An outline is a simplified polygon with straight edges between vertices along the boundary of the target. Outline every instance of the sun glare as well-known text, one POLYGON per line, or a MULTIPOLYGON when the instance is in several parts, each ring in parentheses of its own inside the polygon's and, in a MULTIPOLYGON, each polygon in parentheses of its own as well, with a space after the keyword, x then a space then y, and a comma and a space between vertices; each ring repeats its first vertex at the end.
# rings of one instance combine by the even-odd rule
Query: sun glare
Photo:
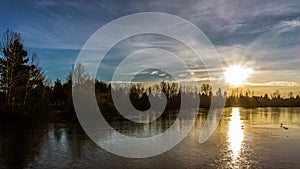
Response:
POLYGON ((242 148, 242 144, 244 136, 244 134, 242 128, 242 122, 240 118, 240 112, 239 108, 233 108, 232 111, 232 116, 230 117, 228 135, 229 148, 232 152, 233 160, 235 161, 239 155, 240 152, 242 148))
POLYGON ((240 66, 236 65, 237 66, 232 66, 228 68, 227 69, 225 73, 224 72, 226 82, 230 84, 235 86, 243 84, 248 77, 253 71, 252 68, 244 68, 240 66))

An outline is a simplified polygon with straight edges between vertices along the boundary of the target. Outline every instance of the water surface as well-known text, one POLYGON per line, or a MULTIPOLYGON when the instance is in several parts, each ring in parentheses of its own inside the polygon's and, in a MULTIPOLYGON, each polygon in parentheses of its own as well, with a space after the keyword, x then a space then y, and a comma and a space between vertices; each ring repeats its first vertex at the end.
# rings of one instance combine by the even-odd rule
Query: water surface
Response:
MULTIPOLYGON (((22 124, 16 124, 6 123, 0 124, 0 168, 175 168, 282 168, 300 168, 300 108, 260 108, 254 109, 232 108, 226 108, 219 126, 209 140, 203 144, 198 144, 199 134, 207 116, 207 110, 201 108, 197 114, 195 125, 185 139, 171 150, 160 155, 144 159, 131 159, 117 156, 103 150, 90 140, 81 129, 80 125, 72 123, 22 124)), ((174 115, 160 120, 150 124, 136 126, 123 120, 113 122, 112 126, 114 126, 120 133, 137 137, 145 137, 161 133, 172 124, 176 116, 174 115)))

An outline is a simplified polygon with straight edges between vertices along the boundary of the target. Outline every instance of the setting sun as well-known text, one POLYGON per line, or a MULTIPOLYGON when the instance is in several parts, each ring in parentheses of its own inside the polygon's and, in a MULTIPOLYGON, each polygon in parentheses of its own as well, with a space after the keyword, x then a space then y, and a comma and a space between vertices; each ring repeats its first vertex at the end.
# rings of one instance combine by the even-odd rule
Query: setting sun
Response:
POLYGON ((244 68, 240 66, 236 65, 234 66, 232 66, 226 69, 226 72, 224 73, 226 82, 230 84, 235 86, 243 84, 244 82, 253 71, 252 68, 244 68))

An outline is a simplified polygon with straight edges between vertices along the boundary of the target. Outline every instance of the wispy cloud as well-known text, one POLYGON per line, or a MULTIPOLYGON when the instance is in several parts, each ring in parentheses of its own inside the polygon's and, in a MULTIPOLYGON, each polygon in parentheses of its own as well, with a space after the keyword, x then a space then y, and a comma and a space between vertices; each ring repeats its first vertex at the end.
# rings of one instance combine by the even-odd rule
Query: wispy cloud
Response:
MULTIPOLYGON (((0 30, 9 27, 22 33, 26 47, 64 49, 80 49, 88 38, 97 30, 109 22, 122 16, 138 12, 155 11, 173 14, 190 21, 202 30, 215 45, 225 67, 235 64, 239 64, 248 67, 253 67, 255 73, 248 79, 252 83, 273 85, 298 83, 300 78, 300 55, 299 51, 300 47, 300 1, 296 0, 284 1, 262 1, 258 0, 248 1, 226 0, 220 1, 216 0, 208 1, 203 0, 199 1, 193 0, 188 2, 177 0, 171 0, 161 1, 157 0, 141 1, 105 1, 101 0, 87 1, 82 0, 76 1, 32 0, 26 1, 11 0, 0 3, 3 8, 0 12, 1 19, 0 30), (271 82, 284 82, 288 83, 273 83, 271 82)), ((195 59, 190 59, 192 54, 190 51, 165 38, 152 37, 142 41, 146 37, 136 37, 126 41, 131 47, 122 45, 108 56, 102 66, 108 72, 100 72, 107 76, 111 76, 115 68, 123 57, 136 50, 149 47, 156 47, 170 51, 182 57, 185 62, 190 66, 191 72, 195 75, 205 74, 205 68, 195 59)), ((41 59, 41 64, 50 75, 55 69, 59 70, 63 66, 60 62, 66 63, 65 67, 71 67, 71 62, 75 60, 79 53, 57 52, 50 52, 37 51, 41 59), (58 59, 55 63, 53 58, 58 59)), ((216 74, 222 72, 223 68, 215 70, 216 74)), ((67 70, 64 71, 59 74, 67 74, 67 70)), ((201 76, 201 81, 206 78, 201 76)), ((57 76, 52 73, 51 77, 57 76)))
POLYGON ((273 28, 279 33, 283 33, 291 31, 296 28, 299 27, 300 27, 300 22, 299 18, 295 18, 297 19, 290 20, 286 20, 282 21, 277 25, 273 28))
POLYGON ((255 86, 271 87, 299 87, 300 85, 299 83, 293 82, 280 81, 276 81, 274 82, 258 83, 245 83, 246 85, 255 86))

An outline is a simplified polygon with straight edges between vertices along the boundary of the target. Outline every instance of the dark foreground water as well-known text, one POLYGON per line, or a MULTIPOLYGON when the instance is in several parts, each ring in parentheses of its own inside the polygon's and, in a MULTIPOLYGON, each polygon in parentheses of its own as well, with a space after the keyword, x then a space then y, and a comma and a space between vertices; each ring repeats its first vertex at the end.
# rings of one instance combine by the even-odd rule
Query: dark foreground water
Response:
MULTIPOLYGON (((144 159, 131 159, 117 156, 107 152, 99 147, 88 138, 77 124, 65 123, 31 124, 0 124, 0 168, 112 168, 300 168, 300 108, 260 108, 254 109, 232 108, 226 108, 218 128, 209 140, 203 144, 198 144, 199 133, 206 118, 206 110, 200 110, 197 116, 196 123, 194 127, 185 139, 171 150, 160 155, 144 159)), ((128 135, 143 135, 147 136, 149 132, 163 131, 165 123, 170 123, 170 120, 162 120, 158 123, 154 123, 152 127, 144 127, 135 128, 123 121, 114 122, 121 133, 125 133, 128 135)))

